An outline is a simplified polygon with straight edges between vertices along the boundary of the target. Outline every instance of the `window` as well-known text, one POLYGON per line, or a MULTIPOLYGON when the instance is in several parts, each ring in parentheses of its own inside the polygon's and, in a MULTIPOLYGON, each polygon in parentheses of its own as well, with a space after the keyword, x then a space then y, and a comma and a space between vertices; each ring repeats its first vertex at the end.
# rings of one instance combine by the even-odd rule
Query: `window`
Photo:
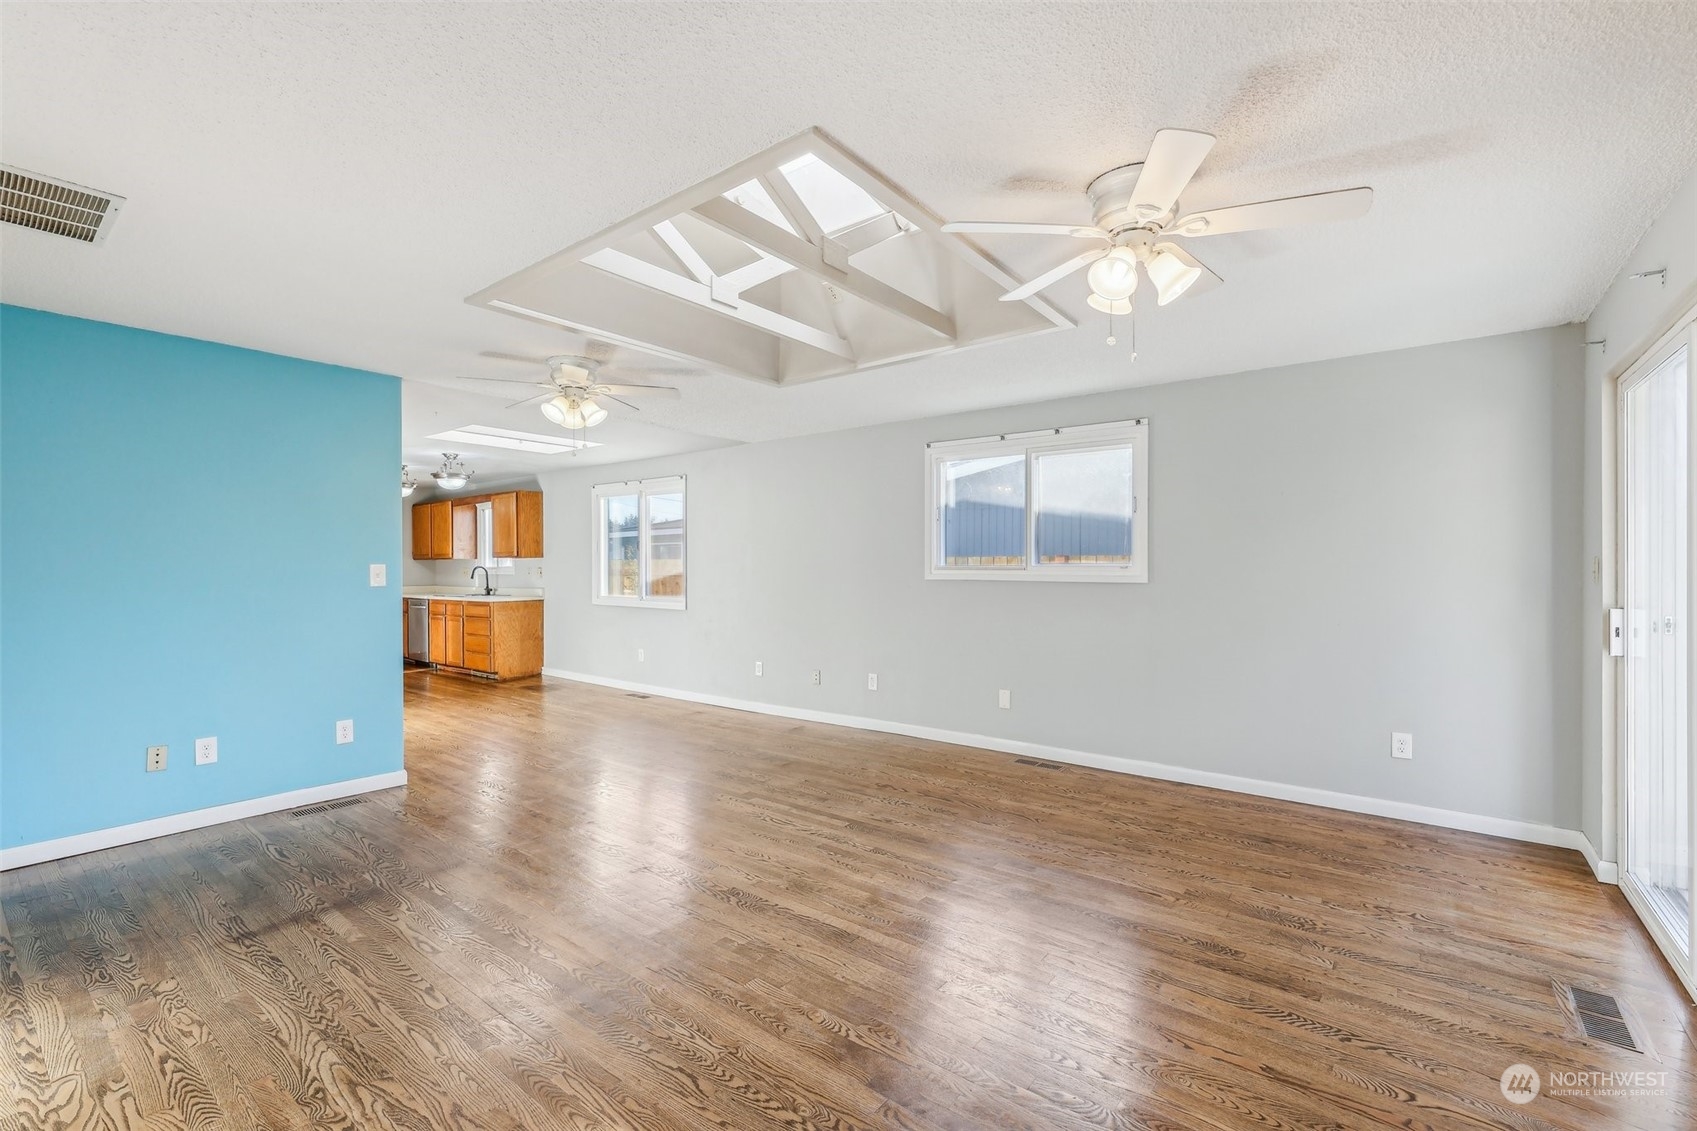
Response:
POLYGON ((928 500, 927 577, 933 579, 990 579, 1070 581, 1146 581, 1148 560, 1147 421, 1139 420, 930 444, 927 450, 928 500))
MULTIPOLYGON (((512 574, 516 563, 510 558, 498 558, 494 552, 493 534, 494 530, 493 507, 492 502, 485 501, 474 504, 475 552, 474 567, 481 566, 490 571, 492 584, 494 574, 512 574)), ((456 514, 460 505, 456 504, 456 514)))
POLYGON ((593 488, 596 558, 594 601, 598 603, 680 608, 685 607, 685 485, 682 477, 599 485, 593 488))

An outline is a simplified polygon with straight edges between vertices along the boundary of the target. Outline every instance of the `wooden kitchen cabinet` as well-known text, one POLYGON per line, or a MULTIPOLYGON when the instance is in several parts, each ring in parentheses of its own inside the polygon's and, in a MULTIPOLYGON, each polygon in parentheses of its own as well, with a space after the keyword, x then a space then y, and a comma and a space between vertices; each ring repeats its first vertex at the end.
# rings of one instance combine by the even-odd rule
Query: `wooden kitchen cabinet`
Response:
POLYGON ((430 663, 441 664, 446 662, 445 602, 431 601, 429 605, 429 645, 428 652, 430 663))
POLYGON ((415 560, 471 560, 477 557, 477 508, 480 503, 490 503, 493 553, 496 558, 539 558, 543 556, 542 493, 537 491, 511 491, 418 503, 412 506, 413 556, 415 560))
POLYGON ((464 604, 460 602, 444 602, 444 664, 448 666, 459 667, 464 665, 463 628, 464 618, 464 604))
POLYGON ((451 504, 451 521, 452 541, 451 558, 458 560, 468 560, 477 558, 477 531, 476 527, 477 503, 468 501, 456 501, 451 504))
POLYGON ((412 542, 411 547, 412 557, 416 560, 429 560, 431 556, 430 517, 429 504, 414 504, 411 511, 412 527, 412 542))
POLYGON ((493 553, 498 558, 539 558, 543 556, 542 517, 542 492, 528 491, 516 491, 491 496, 493 524, 493 553))
POLYGON ((431 661, 444 667, 487 675, 503 680, 539 674, 543 660, 542 601, 430 601, 431 647, 431 661))
POLYGON ((452 504, 448 499, 424 503, 414 504, 412 508, 412 531, 413 535, 412 556, 415 560, 443 560, 453 557, 453 529, 450 509, 452 504))

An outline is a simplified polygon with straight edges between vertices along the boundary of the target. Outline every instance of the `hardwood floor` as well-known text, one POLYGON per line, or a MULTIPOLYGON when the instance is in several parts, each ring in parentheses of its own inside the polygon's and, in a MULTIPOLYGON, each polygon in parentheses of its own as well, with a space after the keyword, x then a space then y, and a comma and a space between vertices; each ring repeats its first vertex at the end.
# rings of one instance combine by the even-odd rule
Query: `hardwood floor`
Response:
POLYGON ((498 686, 418 673, 407 677, 408 787, 310 816, 277 814, 12 872, 0 877, 0 961, 7 1029, 0 1079, 17 1128, 756 1128, 1685 1128, 1697 1126, 1693 1013, 1614 889, 1595 883, 1576 853, 1082 769, 1019 765, 1007 756, 535 679, 498 686), (1644 1056, 1578 1038, 1558 1002, 1557 983, 1605 989, 1630 1004, 1654 1050, 1644 1056), (1656 1096, 1552 1095, 1552 1071, 1666 1073, 1656 1096), (1517 1061, 1542 1071, 1545 1092, 1522 1107, 1505 1101, 1498 1076, 1517 1061))

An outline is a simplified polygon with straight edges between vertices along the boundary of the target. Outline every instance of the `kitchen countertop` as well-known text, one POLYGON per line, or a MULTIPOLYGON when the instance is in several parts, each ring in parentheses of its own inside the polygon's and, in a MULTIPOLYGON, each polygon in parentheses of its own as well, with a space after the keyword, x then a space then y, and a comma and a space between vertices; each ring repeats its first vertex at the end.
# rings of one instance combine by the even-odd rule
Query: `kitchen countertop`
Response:
POLYGON ((405 587, 401 596, 407 599, 422 599, 485 602, 514 602, 539 601, 544 599, 540 590, 516 590, 485 595, 480 592, 468 590, 453 590, 413 587, 405 587))

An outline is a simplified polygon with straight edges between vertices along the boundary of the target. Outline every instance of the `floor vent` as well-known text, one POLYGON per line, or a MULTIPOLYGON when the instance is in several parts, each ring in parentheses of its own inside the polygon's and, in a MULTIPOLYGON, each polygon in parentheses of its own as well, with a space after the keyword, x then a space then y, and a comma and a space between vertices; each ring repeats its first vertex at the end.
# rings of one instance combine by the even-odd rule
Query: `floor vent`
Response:
POLYGON ((627 693, 628 697, 643 699, 651 698, 650 694, 642 693, 627 693))
POLYGON ((293 817, 300 817, 319 814, 333 810, 366 803, 366 797, 352 797, 327 802, 292 810, 289 815, 293 817))
POLYGON ((103 243, 125 198, 52 179, 9 166, 0 166, 0 221, 14 224, 90 243, 103 243))
POLYGON ((1616 999, 1612 995, 1571 986, 1569 992, 1571 1001, 1575 1009, 1580 1029, 1586 1037, 1634 1052, 1642 1051, 1616 999))
POLYGON ((1065 769, 1063 764, 1048 762, 1035 759, 1023 758, 1014 759, 1015 764, 1033 766, 1048 769, 1065 769))

